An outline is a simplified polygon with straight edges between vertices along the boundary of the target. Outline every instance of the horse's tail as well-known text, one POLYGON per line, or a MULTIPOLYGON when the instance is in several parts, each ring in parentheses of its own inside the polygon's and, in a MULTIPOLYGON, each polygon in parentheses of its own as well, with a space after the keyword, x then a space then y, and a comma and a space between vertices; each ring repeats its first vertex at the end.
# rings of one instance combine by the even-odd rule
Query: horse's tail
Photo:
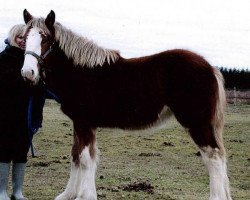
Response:
POLYGON ((217 100, 216 104, 215 113, 213 121, 214 131, 216 142, 220 150, 220 154, 224 157, 225 155, 225 150, 223 142, 223 136, 222 136, 224 125, 224 116, 226 105, 226 98, 224 86, 224 79, 220 71, 216 68, 214 68, 214 73, 217 80, 218 88, 217 95, 217 100))

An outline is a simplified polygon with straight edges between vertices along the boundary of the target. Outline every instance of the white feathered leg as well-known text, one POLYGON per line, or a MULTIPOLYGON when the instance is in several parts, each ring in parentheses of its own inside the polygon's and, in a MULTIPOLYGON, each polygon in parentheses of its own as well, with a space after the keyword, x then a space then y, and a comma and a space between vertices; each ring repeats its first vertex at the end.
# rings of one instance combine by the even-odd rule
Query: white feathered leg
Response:
POLYGON ((208 170, 210 179, 210 196, 209 200, 232 200, 230 193, 229 184, 229 180, 227 174, 226 160, 225 156, 220 155, 219 153, 219 149, 215 148, 207 147, 206 148, 202 148, 201 152, 203 160, 208 170))
POLYGON ((71 200, 76 198, 77 194, 79 188, 78 188, 80 180, 80 167, 75 165, 75 164, 71 159, 71 168, 70 177, 66 188, 65 191, 56 197, 55 200, 71 200))
MULTIPOLYGON (((80 162, 81 180, 78 182, 80 183, 79 190, 76 200, 97 200, 97 196, 95 182, 95 177, 97 165, 97 158, 96 154, 93 158, 91 155, 89 146, 86 146, 83 150, 80 156, 80 162)), ((95 145, 94 148, 96 149, 95 145)))
POLYGON ((72 154, 71 171, 70 178, 68 182, 67 186, 64 192, 58 196, 55 200, 97 200, 97 196, 95 182, 95 177, 97 162, 97 152, 95 132, 94 129, 90 128, 84 126, 84 122, 80 120, 74 120, 74 142, 72 148, 72 154))

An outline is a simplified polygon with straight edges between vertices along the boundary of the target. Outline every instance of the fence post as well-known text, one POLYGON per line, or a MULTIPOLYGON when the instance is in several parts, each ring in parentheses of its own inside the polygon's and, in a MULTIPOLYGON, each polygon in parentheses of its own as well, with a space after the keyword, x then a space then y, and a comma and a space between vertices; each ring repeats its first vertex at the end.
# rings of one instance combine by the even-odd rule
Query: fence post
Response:
POLYGON ((237 103, 237 96, 236 87, 234 87, 234 103, 235 107, 237 103))

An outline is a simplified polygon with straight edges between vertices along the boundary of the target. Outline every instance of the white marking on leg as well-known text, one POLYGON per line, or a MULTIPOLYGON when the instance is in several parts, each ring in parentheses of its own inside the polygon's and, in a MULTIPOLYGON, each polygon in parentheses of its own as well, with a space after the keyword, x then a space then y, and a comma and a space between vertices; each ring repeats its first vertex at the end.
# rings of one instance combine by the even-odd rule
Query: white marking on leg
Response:
POLYGON ((229 180, 227 175, 226 158, 221 156, 219 152, 219 149, 208 146, 209 147, 202 148, 201 151, 202 157, 205 164, 208 170, 210 179, 210 200, 232 200, 230 195, 229 184, 229 180))
POLYGON ((79 190, 80 180, 80 175, 81 177, 80 170, 79 166, 76 166, 74 162, 71 159, 71 168, 70 177, 68 181, 67 187, 66 187, 65 191, 56 197, 55 200, 64 200, 75 199, 79 190))
POLYGON ((97 200, 97 196, 95 182, 95 177, 97 165, 97 159, 95 155, 94 158, 91 157, 90 152, 89 146, 88 146, 84 148, 80 156, 80 165, 81 177, 81 181, 79 181, 80 184, 79 189, 80 187, 76 200, 97 200))

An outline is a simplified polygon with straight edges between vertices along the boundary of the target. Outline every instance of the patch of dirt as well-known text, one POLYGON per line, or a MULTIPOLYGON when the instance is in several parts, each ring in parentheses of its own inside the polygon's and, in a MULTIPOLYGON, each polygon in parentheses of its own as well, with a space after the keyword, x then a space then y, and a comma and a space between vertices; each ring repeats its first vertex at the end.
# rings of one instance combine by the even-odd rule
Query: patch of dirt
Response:
POLYGON ((120 192, 118 191, 123 188, 114 186, 109 187, 105 187, 101 186, 102 187, 98 187, 98 190, 107 190, 113 192, 120 192))
POLYGON ((35 162, 31 164, 33 167, 49 167, 51 164, 56 163, 60 163, 58 164, 63 163, 59 160, 51 160, 53 161, 42 162, 44 161, 35 162))
POLYGON ((163 156, 159 153, 140 153, 139 156, 149 157, 158 156, 160 157, 163 156))
POLYGON ((49 162, 45 162, 39 161, 41 162, 36 162, 31 165, 34 167, 47 167, 51 164, 49 162))
POLYGON ((152 141, 156 140, 155 139, 151 138, 145 138, 144 136, 143 140, 152 141))
POLYGON ((194 154, 199 157, 201 156, 201 155, 200 151, 198 151, 198 152, 194 154))
POLYGON ((163 142, 163 145, 166 146, 174 147, 175 145, 173 143, 169 142, 163 142))
POLYGON ((61 156, 61 159, 66 160, 70 158, 70 155, 69 154, 61 156))
POLYGON ((70 125, 68 123, 64 122, 62 123, 61 124, 65 127, 69 127, 70 125))
POLYGON ((129 184, 125 186, 123 186, 122 190, 125 191, 137 191, 135 192, 141 191, 148 192, 146 193, 153 194, 154 192, 154 186, 152 186, 152 184, 147 181, 145 182, 136 182, 129 184))
POLYGON ((238 140, 235 139, 231 140, 228 141, 238 143, 243 143, 243 141, 242 140, 238 140))

